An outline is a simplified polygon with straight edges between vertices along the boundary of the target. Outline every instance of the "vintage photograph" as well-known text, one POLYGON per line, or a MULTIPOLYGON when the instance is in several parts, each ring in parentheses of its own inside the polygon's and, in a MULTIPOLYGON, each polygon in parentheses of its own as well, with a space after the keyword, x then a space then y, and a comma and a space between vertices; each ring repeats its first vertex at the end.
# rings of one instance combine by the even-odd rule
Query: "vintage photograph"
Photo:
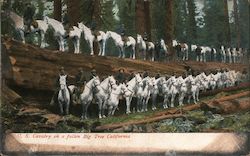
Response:
MULTIPOLYGON (((249 20, 250 0, 245 0, 0 0, 1 6, 1 124, 4 139, 14 140, 18 137, 23 138, 19 133, 26 133, 25 138, 39 139, 44 137, 50 139, 52 133, 76 133, 83 138, 88 138, 88 134, 99 139, 107 133, 106 138, 120 138, 134 140, 132 134, 145 133, 145 137, 150 136, 154 138, 155 133, 178 135, 175 133, 228 133, 229 137, 219 137, 225 142, 238 146, 237 150, 244 151, 250 142, 249 134, 250 128, 250 81, 249 65, 250 57, 249 20), (40 133, 50 133, 40 137, 40 133), (97 133, 101 135, 91 135, 97 133)), ((71 134, 64 137, 77 139, 78 135, 71 134)))

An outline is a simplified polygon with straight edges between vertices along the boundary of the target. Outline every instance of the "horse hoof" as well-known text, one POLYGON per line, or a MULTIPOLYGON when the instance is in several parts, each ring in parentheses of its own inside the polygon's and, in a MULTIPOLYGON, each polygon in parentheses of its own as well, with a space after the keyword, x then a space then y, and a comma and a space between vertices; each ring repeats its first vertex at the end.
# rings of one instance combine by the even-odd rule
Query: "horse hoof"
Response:
POLYGON ((106 118, 106 116, 104 115, 101 117, 106 118))

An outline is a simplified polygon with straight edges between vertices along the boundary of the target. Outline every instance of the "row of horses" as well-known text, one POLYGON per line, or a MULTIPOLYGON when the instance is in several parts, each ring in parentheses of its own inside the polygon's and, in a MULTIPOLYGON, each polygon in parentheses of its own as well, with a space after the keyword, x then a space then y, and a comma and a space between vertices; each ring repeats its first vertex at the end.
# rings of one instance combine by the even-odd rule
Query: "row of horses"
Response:
MULTIPOLYGON (((98 76, 94 77, 85 85, 83 90, 79 96, 79 102, 82 106, 82 118, 87 118, 88 108, 90 104, 94 101, 98 104, 98 114, 99 118, 104 118, 104 117, 113 115, 118 108, 119 102, 121 97, 125 99, 126 103, 126 114, 131 114, 131 104, 132 98, 137 98, 136 112, 143 112, 148 111, 148 104, 150 97, 152 102, 152 110, 157 110, 157 96, 162 96, 164 99, 162 105, 164 109, 171 107, 174 107, 176 101, 180 107, 184 104, 184 98, 187 98, 189 104, 192 98, 195 105, 199 100, 199 95, 201 91, 204 92, 209 89, 213 90, 217 88, 221 88, 233 86, 247 80, 248 79, 247 75, 240 72, 236 72, 233 70, 221 72, 219 71, 216 73, 211 73, 207 75, 203 72, 195 76, 189 75, 187 77, 179 76, 178 77, 174 75, 168 78, 162 77, 157 78, 148 76, 144 78, 141 77, 140 74, 136 74, 131 80, 125 83, 117 84, 113 76, 109 76, 101 82, 98 76)), ((66 80, 66 75, 60 77, 60 89, 58 97, 58 101, 60 108, 60 112, 68 114, 69 113, 70 97, 70 92, 73 93, 77 86, 71 85, 67 87, 66 80)))
MULTIPOLYGON (((93 48, 94 42, 97 42, 99 46, 99 56, 106 56, 106 45, 109 38, 113 39, 114 43, 118 48, 119 52, 118 56, 121 58, 125 58, 125 52, 127 51, 130 58, 135 59, 136 57, 136 47, 138 47, 138 54, 142 54, 143 59, 146 60, 147 56, 150 56, 150 61, 155 61, 156 53, 156 45, 152 42, 145 42, 140 34, 137 34, 136 39, 131 36, 126 37, 128 38, 126 42, 123 39, 121 35, 115 32, 111 31, 103 32, 105 31, 99 31, 97 36, 93 35, 91 29, 86 26, 83 22, 78 23, 77 26, 72 27, 66 31, 62 23, 54 19, 45 16, 43 20, 35 20, 31 25, 31 29, 33 33, 39 32, 41 40, 40 47, 42 48, 46 47, 45 35, 50 26, 54 32, 54 36, 58 43, 60 51, 65 51, 65 39, 69 37, 72 41, 74 45, 74 53, 79 55, 80 51, 80 40, 83 33, 84 38, 88 44, 90 49, 90 55, 94 55, 94 51, 93 48)), ((234 63, 239 62, 243 59, 243 54, 242 49, 236 50, 236 48, 231 49, 229 48, 225 49, 223 45, 219 50, 219 55, 215 48, 211 48, 207 46, 203 46, 191 45, 191 51, 187 43, 180 43, 176 40, 172 40, 172 45, 178 53, 181 53, 183 61, 189 60, 189 51, 193 52, 196 56, 196 61, 207 62, 207 55, 211 55, 211 60, 216 61, 218 54, 220 58, 219 60, 224 63, 234 63)), ((16 30, 20 34, 22 42, 25 43, 25 30, 27 29, 24 24, 23 18, 19 16, 15 13, 10 11, 8 15, 13 22, 16 30)), ((163 39, 160 39, 159 46, 160 51, 167 57, 169 53, 168 47, 163 39)))

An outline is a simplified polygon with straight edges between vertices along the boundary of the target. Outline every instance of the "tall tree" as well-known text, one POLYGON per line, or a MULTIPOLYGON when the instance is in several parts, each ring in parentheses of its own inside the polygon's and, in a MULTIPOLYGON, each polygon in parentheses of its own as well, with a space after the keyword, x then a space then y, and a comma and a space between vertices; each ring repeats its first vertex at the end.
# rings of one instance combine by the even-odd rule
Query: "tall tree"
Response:
POLYGON ((165 27, 166 25, 165 36, 165 40, 168 46, 169 48, 170 46, 170 53, 172 57, 173 60, 176 56, 175 55, 175 53, 172 46, 172 42, 174 35, 173 37, 174 28, 174 24, 173 20, 174 14, 173 8, 174 10, 174 1, 172 0, 166 0, 166 20, 165 27))
POLYGON ((239 7, 239 17, 240 33, 241 34, 240 37, 241 39, 240 40, 241 42, 240 47, 244 47, 246 48, 250 46, 249 43, 250 45, 250 39, 249 35, 242 35, 245 34, 250 34, 250 29, 249 31, 250 23, 250 2, 246 0, 240 0, 238 5, 239 7))
POLYGON ((148 40, 151 40, 151 18, 150 14, 151 16, 150 5, 150 1, 148 0, 144 0, 144 7, 145 13, 144 11, 145 17, 145 21, 146 19, 145 25, 146 31, 148 35, 148 40))
POLYGON ((204 17, 204 29, 203 27, 204 34, 201 44, 205 44, 211 46, 219 47, 220 45, 224 45, 226 44, 225 27, 225 16, 224 12, 222 8, 224 7, 224 2, 219 0, 206 0, 204 3, 204 9, 203 7, 204 17))
POLYGON ((224 0, 224 14, 225 28, 225 33, 227 47, 228 46, 232 45, 231 44, 231 37, 230 26, 229 21, 228 6, 228 0, 224 0))
POLYGON ((137 0, 136 3, 136 30, 138 34, 144 34, 146 32, 148 35, 148 39, 151 40, 151 25, 150 8, 150 2, 147 0, 137 0))
POLYGON ((81 1, 79 0, 66 0, 67 7, 67 11, 69 23, 69 26, 72 26, 77 25, 78 21, 79 23, 81 19, 80 13, 81 7, 81 1))
POLYGON ((196 7, 194 1, 195 0, 187 0, 188 12, 188 29, 189 27, 188 32, 189 40, 190 40, 194 43, 196 40, 197 36, 197 32, 196 32, 197 30, 196 21, 195 19, 196 15, 195 11, 196 7))
POLYGON ((175 38, 182 42, 187 41, 188 37, 188 31, 189 25, 188 20, 187 7, 186 0, 178 0, 178 3, 175 3, 174 6, 174 26, 175 24, 174 30, 174 34, 175 38))
POLYGON ((62 4, 61 0, 54 0, 54 5, 53 3, 54 9, 53 15, 54 14, 53 16, 55 17, 53 18, 59 21, 62 21, 62 4))
POLYGON ((234 15, 235 27, 237 38, 236 44, 238 48, 239 46, 240 48, 240 44, 241 40, 240 42, 241 37, 240 37, 239 22, 239 16, 238 5, 237 0, 233 0, 234 15))

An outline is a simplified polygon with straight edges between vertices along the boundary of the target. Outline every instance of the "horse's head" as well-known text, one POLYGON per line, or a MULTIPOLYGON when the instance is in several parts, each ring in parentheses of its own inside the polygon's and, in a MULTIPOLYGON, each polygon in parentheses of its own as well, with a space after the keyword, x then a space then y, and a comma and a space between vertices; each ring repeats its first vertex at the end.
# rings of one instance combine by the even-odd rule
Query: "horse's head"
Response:
POLYGON ((136 74, 135 77, 136 83, 138 84, 142 82, 142 78, 141 78, 140 74, 136 74))
POLYGON ((179 44, 177 41, 178 40, 173 40, 172 42, 172 46, 175 47, 179 44))
POLYGON ((62 90, 66 88, 66 81, 67 75, 60 75, 59 81, 60 87, 61 91, 62 90))
POLYGON ((100 83, 100 78, 97 76, 93 78, 93 80, 92 87, 95 88, 100 85, 101 81, 100 83))
POLYGON ((191 51, 195 51, 197 49, 197 45, 191 45, 191 51))
POLYGON ((116 85, 116 81, 114 77, 113 76, 109 76, 109 83, 112 89, 113 87, 114 86, 116 85))
POLYGON ((120 83, 121 94, 124 94, 126 92, 127 88, 125 84, 123 82, 121 85, 120 83))
POLYGON ((111 31, 107 31, 106 33, 106 37, 109 38, 111 37, 111 31))
POLYGON ((166 45, 163 39, 160 39, 160 47, 162 48, 166 45))
POLYGON ((141 35, 137 34, 137 43, 140 43, 142 38, 141 35))
POLYGON ((85 27, 85 25, 81 22, 79 23, 78 24, 78 28, 83 30, 85 27))

